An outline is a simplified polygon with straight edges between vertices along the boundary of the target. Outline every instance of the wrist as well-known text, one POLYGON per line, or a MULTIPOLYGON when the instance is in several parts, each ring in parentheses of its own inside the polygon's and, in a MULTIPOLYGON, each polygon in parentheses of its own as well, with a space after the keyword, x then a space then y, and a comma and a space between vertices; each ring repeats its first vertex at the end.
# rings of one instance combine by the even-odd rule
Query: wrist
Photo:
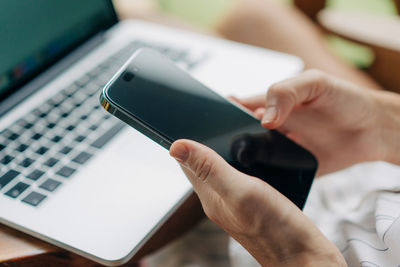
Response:
MULTIPOLYGON (((263 267, 268 266, 280 266, 284 267, 299 266, 319 266, 347 266, 343 256, 334 244, 330 241, 313 225, 308 225, 308 229, 305 231, 298 231, 293 236, 288 238, 285 243, 278 244, 276 243, 271 245, 271 240, 262 238, 251 238, 251 245, 247 249, 263 267)), ((269 235, 272 240, 282 240, 282 239, 271 234, 269 235)))
POLYGON ((387 92, 377 92, 376 94, 378 118, 377 127, 379 127, 379 136, 380 141, 376 143, 380 144, 382 151, 380 158, 380 160, 395 164, 400 165, 400 99, 400 95, 395 93, 387 92))
POLYGON ((281 258, 256 258, 259 263, 264 267, 271 266, 291 267, 295 266, 316 267, 321 267, 338 266, 343 267, 348 266, 342 255, 332 243, 332 248, 324 251, 317 252, 313 252, 309 251, 290 255, 289 257, 281 258))
POLYGON ((304 253, 296 256, 283 262, 281 262, 276 266, 290 267, 295 266, 318 267, 326 267, 333 266, 338 267, 343 267, 347 266, 347 265, 342 255, 337 250, 330 252, 324 252, 324 254, 304 253))

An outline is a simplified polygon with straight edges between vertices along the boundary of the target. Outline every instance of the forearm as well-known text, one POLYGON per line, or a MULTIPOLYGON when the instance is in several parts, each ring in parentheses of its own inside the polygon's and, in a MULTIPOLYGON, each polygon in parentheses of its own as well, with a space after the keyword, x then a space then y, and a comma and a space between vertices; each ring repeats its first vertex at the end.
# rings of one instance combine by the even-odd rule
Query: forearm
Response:
POLYGON ((266 248, 260 245, 256 248, 252 249, 246 248, 255 258, 263 267, 272 266, 280 266, 284 267, 301 266, 313 267, 314 266, 318 267, 325 266, 338 266, 343 267, 347 265, 343 257, 334 245, 327 240, 326 239, 326 243, 319 243, 317 247, 311 250, 305 249, 301 251, 302 247, 298 247, 293 250, 290 244, 279 251, 275 252, 275 255, 271 257, 264 253, 262 253, 266 251, 261 251, 261 248, 266 248))
POLYGON ((369 77, 332 53, 327 45, 322 31, 310 20, 302 13, 294 7, 283 4, 273 0, 268 1, 264 0, 241 0, 236 3, 228 14, 219 23, 217 30, 221 35, 229 39, 250 44, 299 56, 304 61, 306 69, 319 69, 334 75, 353 82, 365 88, 370 88, 381 89, 380 86, 369 77))
POLYGON ((333 243, 326 238, 307 218, 304 217, 294 223, 294 224, 282 221, 279 228, 275 225, 266 227, 278 228, 275 231, 260 232, 256 235, 248 235, 240 236, 234 234, 232 235, 263 267, 270 266, 280 266, 284 267, 299 266, 305 266, 309 267, 316 266, 347 266, 343 256, 333 243))
POLYGON ((387 92, 375 93, 377 102, 378 103, 377 107, 379 114, 379 122, 381 141, 383 149, 382 152, 382 160, 398 165, 400 165, 400 95, 395 93, 387 92))

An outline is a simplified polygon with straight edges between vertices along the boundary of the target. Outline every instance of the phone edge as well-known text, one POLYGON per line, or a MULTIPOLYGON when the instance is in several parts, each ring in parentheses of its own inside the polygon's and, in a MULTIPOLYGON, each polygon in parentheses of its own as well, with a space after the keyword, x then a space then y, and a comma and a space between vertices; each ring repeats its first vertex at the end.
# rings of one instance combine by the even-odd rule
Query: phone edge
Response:
POLYGON ((155 142, 168 150, 172 144, 174 142, 153 129, 141 121, 137 118, 128 114, 110 101, 104 91, 100 94, 100 103, 103 108, 108 112, 138 131, 146 136, 155 142))

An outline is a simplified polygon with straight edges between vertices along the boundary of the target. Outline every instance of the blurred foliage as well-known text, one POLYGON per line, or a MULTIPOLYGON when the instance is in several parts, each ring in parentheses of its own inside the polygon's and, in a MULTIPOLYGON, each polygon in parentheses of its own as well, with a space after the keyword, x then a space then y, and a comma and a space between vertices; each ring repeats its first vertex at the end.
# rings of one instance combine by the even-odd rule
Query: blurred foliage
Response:
POLYGON ((391 15, 396 15, 396 9, 393 0, 327 0, 328 7, 333 8, 339 10, 353 11, 364 12, 368 12, 376 14, 391 15))
POLYGON ((158 0, 160 6, 162 10, 166 12, 174 15, 178 17, 189 21, 197 25, 210 28, 213 27, 220 17, 229 7, 229 6, 235 2, 235 0, 158 0))
MULTIPOLYGON (((211 28, 215 25, 224 13, 229 11, 230 6, 238 0, 158 0, 160 6, 163 11, 202 27, 211 28)), ((327 0, 327 7, 339 10, 362 12, 368 12, 383 15, 396 15, 396 10, 393 1, 389 0, 327 0)), ((335 53, 362 68, 367 67, 373 60, 373 53, 367 48, 350 42, 335 36, 328 36, 327 40, 335 53)), ((290 4, 293 0, 279 0, 290 4)))
POLYGON ((373 50, 365 46, 354 43, 342 38, 332 35, 328 35, 326 38, 328 45, 335 54, 358 67, 359 68, 364 69, 371 65, 374 60, 374 55, 373 50))

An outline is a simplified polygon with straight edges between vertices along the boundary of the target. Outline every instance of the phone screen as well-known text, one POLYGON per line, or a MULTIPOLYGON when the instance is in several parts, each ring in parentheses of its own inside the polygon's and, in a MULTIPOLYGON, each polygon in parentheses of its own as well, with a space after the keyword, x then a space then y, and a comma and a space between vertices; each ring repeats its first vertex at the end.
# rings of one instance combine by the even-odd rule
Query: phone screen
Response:
POLYGON ((139 121, 170 142, 183 138, 197 141, 213 149, 234 167, 243 172, 261 179, 273 186, 290 199, 299 207, 303 207, 307 197, 316 171, 317 163, 313 155, 284 136, 275 131, 268 130, 262 127, 259 120, 205 86, 177 67, 170 61, 153 52, 149 51, 137 55, 120 75, 105 90, 108 100, 114 105, 136 120, 139 121))

